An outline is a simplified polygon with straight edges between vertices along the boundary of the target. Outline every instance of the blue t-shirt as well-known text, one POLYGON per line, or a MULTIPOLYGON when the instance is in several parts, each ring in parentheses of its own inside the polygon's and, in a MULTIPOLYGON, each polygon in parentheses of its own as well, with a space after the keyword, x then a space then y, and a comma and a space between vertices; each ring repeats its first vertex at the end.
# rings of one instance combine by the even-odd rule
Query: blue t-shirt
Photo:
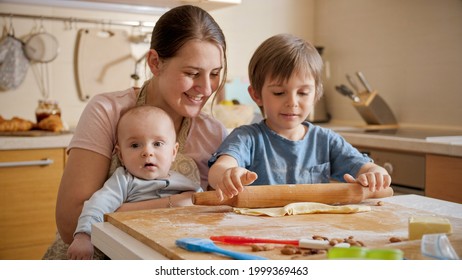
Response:
POLYGON ((320 127, 307 122, 302 123, 308 128, 306 134, 302 140, 294 141, 282 137, 269 128, 264 120, 259 123, 238 127, 232 131, 209 161, 209 166, 213 165, 219 156, 225 154, 231 156, 237 160, 239 166, 258 173, 258 179, 251 185, 298 184, 328 183, 332 179, 343 181, 343 175, 347 173, 355 176, 361 167, 367 162, 371 162, 370 158, 362 154, 342 137, 330 129, 320 127))

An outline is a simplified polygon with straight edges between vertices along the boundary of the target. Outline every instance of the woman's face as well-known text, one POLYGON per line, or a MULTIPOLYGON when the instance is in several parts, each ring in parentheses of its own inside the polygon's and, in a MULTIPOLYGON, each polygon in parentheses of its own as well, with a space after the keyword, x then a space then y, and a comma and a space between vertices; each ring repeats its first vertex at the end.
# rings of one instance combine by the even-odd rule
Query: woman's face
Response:
POLYGON ((209 42, 197 40, 190 40, 179 50, 176 56, 164 61, 159 61, 158 73, 153 72, 157 78, 158 85, 158 89, 167 108, 163 108, 172 115, 174 114, 186 117, 196 117, 199 113, 209 98, 217 89, 219 85, 224 56, 221 47, 215 44, 209 42))

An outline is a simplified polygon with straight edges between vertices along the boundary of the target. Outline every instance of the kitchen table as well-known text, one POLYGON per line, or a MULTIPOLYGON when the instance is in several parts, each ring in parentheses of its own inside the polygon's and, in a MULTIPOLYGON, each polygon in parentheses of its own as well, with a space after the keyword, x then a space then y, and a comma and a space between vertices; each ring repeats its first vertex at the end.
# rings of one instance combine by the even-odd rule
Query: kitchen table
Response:
MULTIPOLYGON (((406 258, 419 259, 424 257, 420 254, 420 240, 407 241, 407 220, 410 215, 430 214, 444 216, 450 219, 453 227, 453 234, 449 236, 453 246, 458 254, 462 257, 462 204, 449 202, 417 195, 400 195, 381 199, 385 206, 375 206, 378 198, 364 201, 374 209, 368 214, 359 213, 353 214, 316 214, 285 217, 279 217, 277 222, 273 217, 254 217, 235 214, 224 208, 228 206, 210 207, 210 219, 206 223, 201 225, 202 220, 209 216, 190 213, 192 208, 187 208, 187 213, 178 208, 156 210, 115 213, 115 217, 129 215, 132 226, 106 222, 93 224, 92 243, 112 259, 168 259, 172 258, 199 259, 224 259, 223 257, 211 254, 189 252, 175 246, 174 239, 182 237, 202 237, 207 238, 212 235, 224 235, 223 229, 227 226, 235 232, 229 232, 229 235, 247 235, 252 234, 256 237, 274 237, 278 230, 284 235, 281 239, 307 238, 319 229, 326 236, 333 238, 348 233, 351 228, 348 224, 357 219, 365 218, 361 230, 357 239, 364 238, 367 246, 371 244, 380 247, 387 247, 403 249, 406 258), (300 229, 299 225, 293 227, 294 236, 289 236, 292 231, 288 222, 286 229, 278 227, 274 228, 269 232, 262 232, 265 226, 277 223, 286 219, 307 219, 304 236, 300 236, 300 229), (145 222, 152 223, 148 235, 159 236, 159 240, 150 240, 155 238, 143 236, 143 229, 140 234, 138 226, 145 222), (324 223, 333 222, 344 226, 340 233, 336 228, 332 233, 332 227, 323 226, 324 223), (388 240, 389 235, 398 235, 406 241, 391 244, 388 240), (374 223, 383 229, 380 235, 370 231, 374 223), (255 223, 237 225, 231 218, 240 219, 246 223, 254 219, 255 223), (394 226, 394 222, 385 221, 386 217, 395 215, 398 227, 394 226), (174 216, 167 216, 166 211, 176 211, 174 216), (241 229, 248 228, 247 232, 239 234, 239 225, 241 229), (321 223, 316 224, 313 218, 320 219, 321 223), (170 229, 163 228, 162 224, 167 225, 170 229), (184 236, 185 232, 189 232, 191 236, 184 236), (142 218, 147 212, 150 216, 142 218), (335 219, 340 219, 340 223, 336 223, 335 219), (200 216, 203 218, 191 218, 200 216), (372 215, 368 217, 363 215, 372 215)), ((219 245, 226 248, 252 253, 248 246, 219 245)), ((263 256, 276 259, 290 259, 282 256, 276 248, 272 253, 264 253, 263 256)), ((207 214, 207 206, 195 206, 201 214, 207 214)))

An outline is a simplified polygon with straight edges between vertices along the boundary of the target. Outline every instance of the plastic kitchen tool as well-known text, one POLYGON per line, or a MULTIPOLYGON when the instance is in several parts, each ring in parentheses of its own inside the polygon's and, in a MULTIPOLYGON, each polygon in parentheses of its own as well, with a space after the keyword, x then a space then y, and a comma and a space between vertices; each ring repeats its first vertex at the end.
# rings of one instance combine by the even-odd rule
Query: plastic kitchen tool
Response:
MULTIPOLYGON (((214 241, 217 241, 232 244, 241 245, 259 243, 281 244, 285 244, 297 246, 302 248, 319 249, 327 249, 332 247, 327 240, 302 239, 298 240, 271 239, 261 238, 256 238, 240 236, 211 236, 210 239, 214 241)), ((348 245, 347 243, 345 244, 339 245, 342 246, 348 245)))
POLYGON ((386 248, 388 249, 369 249, 366 254, 366 259, 371 260, 403 260, 404 254, 403 250, 397 249, 390 249, 386 248))
POLYGON ((293 245, 298 246, 299 242, 299 240, 282 240, 274 239, 256 238, 240 236, 211 236, 210 239, 214 241, 217 241, 225 243, 236 244, 243 244, 262 243, 283 244, 293 245))
POLYGON ((329 249, 327 255, 329 259, 348 259, 367 260, 365 259, 372 260, 402 260, 404 254, 402 250, 396 249, 369 249, 362 247, 358 247, 354 246, 349 248, 343 248, 337 247, 329 249))
POLYGON ((196 252, 215 253, 227 256, 234 259, 241 260, 266 260, 266 258, 259 256, 237 252, 223 249, 215 245, 212 240, 208 239, 198 238, 182 238, 177 240, 176 241, 176 246, 180 247, 189 251, 196 252))
POLYGON ((359 260, 366 259, 367 249, 362 247, 358 247, 354 246, 356 247, 344 248, 332 248, 328 250, 327 255, 328 259, 355 259, 359 260))
POLYGON ((444 260, 459 260, 459 257, 452 246, 446 234, 426 234, 422 236, 421 246, 421 250, 422 254, 428 257, 444 260))

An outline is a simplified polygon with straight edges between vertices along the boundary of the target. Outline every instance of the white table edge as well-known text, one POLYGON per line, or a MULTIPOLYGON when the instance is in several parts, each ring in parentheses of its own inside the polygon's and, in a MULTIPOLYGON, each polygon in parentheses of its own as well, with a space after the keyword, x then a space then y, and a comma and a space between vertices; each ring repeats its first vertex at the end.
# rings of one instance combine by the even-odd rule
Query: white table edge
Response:
POLYGON ((163 255, 114 226, 108 222, 99 223, 93 224, 92 231, 91 240, 94 246, 101 250, 108 257, 113 260, 164 260, 168 259, 163 255))

